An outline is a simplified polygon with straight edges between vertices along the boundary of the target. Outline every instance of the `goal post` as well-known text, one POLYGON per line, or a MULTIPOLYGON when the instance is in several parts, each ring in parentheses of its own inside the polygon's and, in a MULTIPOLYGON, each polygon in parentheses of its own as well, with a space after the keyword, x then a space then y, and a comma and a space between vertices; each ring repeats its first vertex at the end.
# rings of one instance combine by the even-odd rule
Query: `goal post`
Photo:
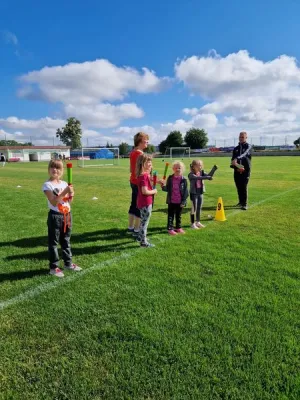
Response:
POLYGON ((169 148, 170 154, 170 159, 174 160, 175 159, 181 159, 186 158, 190 159, 190 147, 171 147, 169 148))
POLYGON ((91 167, 114 166, 119 165, 119 147, 107 148, 93 148, 83 147, 82 149, 71 151, 71 158, 76 158, 78 167, 84 168, 91 167))

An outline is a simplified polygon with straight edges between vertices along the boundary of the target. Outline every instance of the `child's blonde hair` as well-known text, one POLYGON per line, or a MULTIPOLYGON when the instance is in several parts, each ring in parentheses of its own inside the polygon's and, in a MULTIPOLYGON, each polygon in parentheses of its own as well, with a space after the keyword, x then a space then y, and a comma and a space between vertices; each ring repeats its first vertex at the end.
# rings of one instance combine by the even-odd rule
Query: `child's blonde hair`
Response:
POLYGON ((172 165, 172 170, 176 165, 180 165, 182 170, 182 172, 183 174, 185 170, 185 166, 183 162, 177 160, 175 161, 174 161, 172 165))
POLYGON ((148 154, 142 154, 137 158, 136 167, 136 177, 139 177, 144 171, 144 167, 147 161, 152 161, 152 156, 148 154))
POLYGON ((48 165, 48 171, 50 171, 50 168, 55 168, 60 170, 63 171, 63 162, 60 160, 55 159, 51 159, 48 165))
POLYGON ((196 172, 195 169, 196 166, 200 166, 202 170, 203 168, 203 161, 199 159, 197 160, 193 160, 191 164, 190 165, 191 172, 195 172, 194 173, 196 172))

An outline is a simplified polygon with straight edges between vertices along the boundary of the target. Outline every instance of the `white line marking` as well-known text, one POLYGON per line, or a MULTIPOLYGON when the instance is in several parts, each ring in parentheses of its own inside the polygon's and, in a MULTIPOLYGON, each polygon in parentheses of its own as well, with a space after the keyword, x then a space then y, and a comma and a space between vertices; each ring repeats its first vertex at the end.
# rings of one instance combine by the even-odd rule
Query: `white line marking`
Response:
MULTIPOLYGON (((91 273, 96 270, 99 270, 124 259, 128 259, 137 253, 141 249, 139 248, 136 250, 134 250, 130 253, 123 253, 119 256, 102 262, 91 267, 69 276, 62 278, 55 278, 58 279, 49 283, 44 283, 36 287, 10 299, 0 303, 0 311, 1 311, 10 306, 18 303, 35 297, 42 293, 46 292, 58 286, 66 283, 71 282, 87 274, 91 273)), ((297 187, 277 194, 255 203, 248 207, 250 209, 272 200, 276 198, 300 189, 300 187, 297 187)), ((229 217, 233 216, 244 211, 236 210, 229 214, 229 217)), ((154 235, 154 236, 158 242, 163 242, 167 239, 163 239, 154 235)))
POLYGON ((0 311, 8 307, 8 306, 16 304, 20 302, 34 297, 44 292, 46 292, 65 283, 71 282, 79 278, 96 270, 99 270, 107 266, 119 261, 129 258, 135 254, 136 250, 133 250, 132 253, 122 253, 122 255, 116 257, 102 262, 91 267, 83 270, 77 273, 76 272, 72 275, 62 278, 56 278, 52 282, 48 283, 44 283, 36 287, 10 299, 0 303, 0 311))

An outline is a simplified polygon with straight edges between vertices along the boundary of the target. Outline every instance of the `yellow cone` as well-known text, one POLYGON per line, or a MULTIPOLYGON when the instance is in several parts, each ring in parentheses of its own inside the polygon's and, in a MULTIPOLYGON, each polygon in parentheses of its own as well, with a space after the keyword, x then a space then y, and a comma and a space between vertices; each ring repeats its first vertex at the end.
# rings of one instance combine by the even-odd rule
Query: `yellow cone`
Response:
POLYGON ((223 197, 219 197, 218 200, 216 212, 215 219, 217 221, 222 221, 220 222, 226 221, 226 219, 224 209, 222 198, 223 197))

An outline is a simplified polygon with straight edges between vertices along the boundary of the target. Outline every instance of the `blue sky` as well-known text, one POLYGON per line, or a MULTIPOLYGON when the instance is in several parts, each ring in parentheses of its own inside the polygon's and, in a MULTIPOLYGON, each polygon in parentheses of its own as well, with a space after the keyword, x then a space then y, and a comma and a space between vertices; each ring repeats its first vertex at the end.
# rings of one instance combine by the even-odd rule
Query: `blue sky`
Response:
POLYGON ((52 1, 48 3, 37 1, 1 1, 0 9, 0 136, 21 141, 31 140, 36 144, 52 144, 56 129, 64 125, 67 117, 74 116, 81 120, 83 127, 83 144, 94 145, 112 143, 116 145, 123 141, 131 143, 133 135, 139 130, 147 131, 155 145, 163 140, 171 130, 179 130, 184 134, 191 127, 203 128, 208 132, 210 143, 220 145, 232 145, 240 130, 248 130, 252 143, 277 144, 291 143, 300 136, 300 71, 297 60, 300 56, 298 42, 300 35, 300 2, 293 0, 279 1, 271 0, 245 2, 229 0, 201 1, 113 1, 108 2, 90 1, 52 1))

